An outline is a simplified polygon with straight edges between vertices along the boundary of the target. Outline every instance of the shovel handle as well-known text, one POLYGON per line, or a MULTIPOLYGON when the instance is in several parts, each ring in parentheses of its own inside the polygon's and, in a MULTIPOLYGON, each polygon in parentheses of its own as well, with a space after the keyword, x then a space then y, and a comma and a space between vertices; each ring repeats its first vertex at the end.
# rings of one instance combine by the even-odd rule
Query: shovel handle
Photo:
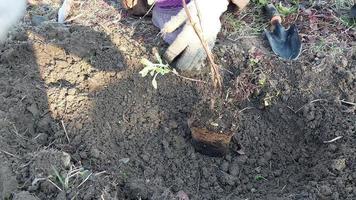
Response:
POLYGON ((268 16, 270 18, 270 22, 273 26, 274 25, 278 23, 282 23, 282 19, 278 11, 274 5, 272 4, 268 4, 265 8, 266 11, 268 16))

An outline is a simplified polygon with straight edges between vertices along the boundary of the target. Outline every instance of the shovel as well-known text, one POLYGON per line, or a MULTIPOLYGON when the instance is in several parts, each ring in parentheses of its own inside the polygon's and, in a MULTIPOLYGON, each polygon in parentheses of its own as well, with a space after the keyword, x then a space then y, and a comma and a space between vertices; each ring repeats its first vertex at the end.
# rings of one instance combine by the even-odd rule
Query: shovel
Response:
POLYGON ((356 3, 352 6, 351 11, 351 18, 356 19, 356 3))
POLYGON ((301 52, 302 46, 296 26, 293 23, 287 30, 281 25, 282 19, 274 5, 270 4, 265 7, 267 12, 267 13, 271 20, 270 21, 272 25, 272 31, 267 31, 265 28, 265 33, 267 37, 269 43, 274 53, 284 59, 291 60, 296 60, 299 56, 301 52))

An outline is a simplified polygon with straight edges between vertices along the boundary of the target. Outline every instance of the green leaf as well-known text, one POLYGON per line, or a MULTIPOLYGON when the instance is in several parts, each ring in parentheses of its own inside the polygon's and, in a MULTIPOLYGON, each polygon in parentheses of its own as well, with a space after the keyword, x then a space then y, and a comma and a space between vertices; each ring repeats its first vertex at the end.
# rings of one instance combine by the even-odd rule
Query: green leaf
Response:
POLYGON ((150 66, 154 65, 152 62, 145 58, 143 58, 140 60, 141 64, 142 64, 146 66, 150 66))
POLYGON ((265 86, 266 82, 267 81, 265 76, 261 76, 258 81, 259 85, 261 86, 265 86))
POLYGON ((256 175, 255 178, 256 182, 257 181, 265 180, 267 178, 264 178, 264 177, 260 175, 256 175))
POLYGON ((153 89, 157 89, 157 83, 156 79, 157 73, 152 80, 152 86, 155 88, 153 89))
POLYGON ((65 186, 65 182, 64 182, 63 178, 54 166, 52 166, 52 168, 55 174, 57 179, 58 179, 62 186, 65 186))
POLYGON ((169 67, 165 66, 162 67, 158 67, 156 70, 156 72, 162 75, 164 75, 172 71, 171 70, 169 67))
POLYGON ((159 55, 156 51, 155 56, 157 60, 160 64, 163 64, 163 62, 160 55, 159 55))
POLYGON ((139 73, 139 75, 140 73, 142 77, 148 76, 147 75, 150 71, 154 70, 154 67, 148 66, 146 66, 146 67, 142 69, 139 73))
POLYGON ((150 75, 153 76, 155 75, 156 68, 154 69, 151 71, 150 70, 150 75))

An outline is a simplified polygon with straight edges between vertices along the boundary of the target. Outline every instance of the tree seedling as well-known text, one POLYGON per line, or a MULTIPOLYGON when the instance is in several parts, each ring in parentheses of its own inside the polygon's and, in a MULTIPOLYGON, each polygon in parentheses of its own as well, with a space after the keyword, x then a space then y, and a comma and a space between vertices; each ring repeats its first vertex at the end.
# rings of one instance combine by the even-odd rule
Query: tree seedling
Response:
POLYGON ((171 72, 176 73, 177 73, 175 69, 171 69, 169 65, 170 64, 164 64, 163 61, 158 53, 155 53, 155 56, 158 62, 159 63, 154 63, 145 58, 141 59, 140 63, 141 62, 145 67, 138 73, 143 77, 145 77, 149 74, 153 77, 152 81, 152 85, 156 90, 157 88, 157 81, 156 79, 158 75, 162 75, 162 76, 171 72))
POLYGON ((175 69, 170 67, 169 64, 164 64, 164 63, 161 57, 158 53, 155 53, 156 61, 157 59, 158 63, 154 63, 145 58, 141 59, 141 65, 142 63, 145 67, 138 73, 143 77, 145 77, 149 74, 153 77, 152 81, 152 85, 156 90, 157 88, 157 81, 156 79, 158 75, 162 75, 162 76, 169 73, 172 73, 177 76, 184 79, 191 81, 205 83, 207 82, 200 80, 187 77, 180 75, 175 69))

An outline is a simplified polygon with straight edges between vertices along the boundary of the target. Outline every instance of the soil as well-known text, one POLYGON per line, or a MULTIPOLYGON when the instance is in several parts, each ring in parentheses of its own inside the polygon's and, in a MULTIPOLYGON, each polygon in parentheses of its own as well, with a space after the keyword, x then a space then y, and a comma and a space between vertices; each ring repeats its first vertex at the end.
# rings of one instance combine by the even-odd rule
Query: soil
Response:
MULTIPOLYGON (((84 199, 272 199, 311 199, 356 199, 356 87, 355 30, 337 22, 327 27, 329 18, 320 19, 318 30, 310 34, 311 20, 300 12, 296 21, 303 40, 303 53, 297 61, 284 61, 274 56, 261 35, 248 37, 233 34, 225 22, 214 50, 218 62, 223 68, 225 109, 234 114, 220 123, 236 125, 234 139, 242 147, 243 155, 231 149, 225 157, 209 157, 196 152, 192 145, 187 120, 206 98, 208 86, 180 78, 172 74, 158 77, 158 90, 153 89, 150 79, 140 77, 139 72, 143 67, 140 63, 141 58, 155 59, 151 50, 158 47, 162 53, 166 47, 149 18, 140 19, 129 16, 118 4, 110 1, 78 1, 72 15, 73 20, 65 26, 54 22, 59 1, 33 1, 23 21, 10 35, 9 40, 0 46, 0 199, 84 199)), ((256 5, 252 4, 246 10, 236 14, 236 18, 249 24, 256 5)), ((208 70, 188 76, 209 81, 208 70)), ((330 10, 312 8, 319 14, 330 10)))

